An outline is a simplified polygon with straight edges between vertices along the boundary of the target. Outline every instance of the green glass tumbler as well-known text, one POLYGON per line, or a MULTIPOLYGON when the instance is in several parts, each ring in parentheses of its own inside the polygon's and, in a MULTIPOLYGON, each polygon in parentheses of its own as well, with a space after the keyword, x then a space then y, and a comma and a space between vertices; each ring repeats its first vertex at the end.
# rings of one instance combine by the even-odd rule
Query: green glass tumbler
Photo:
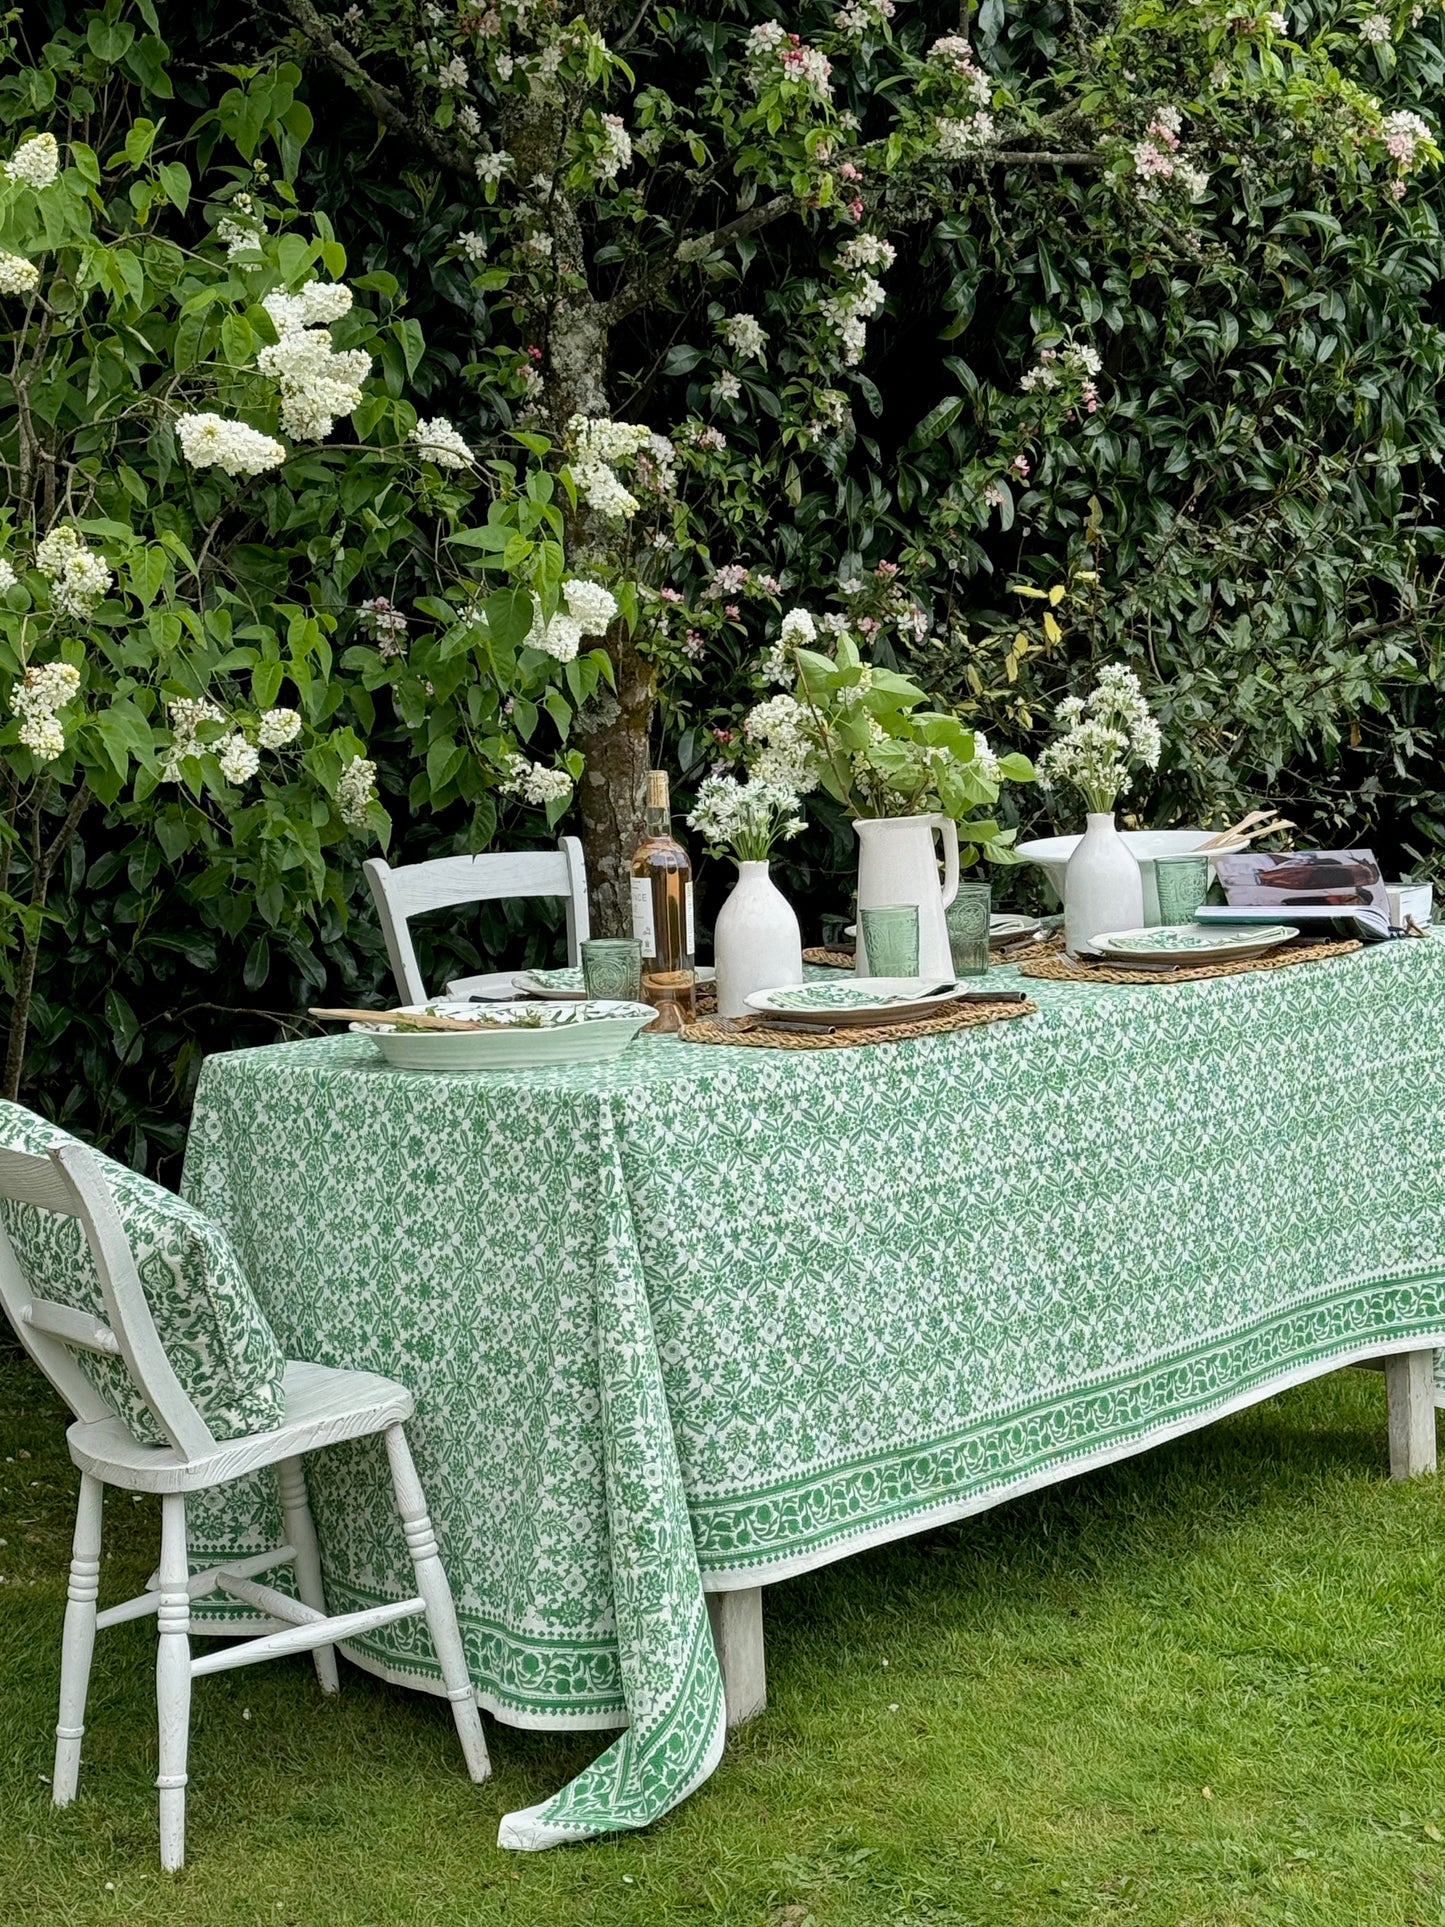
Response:
POLYGON ((989 968, 989 935, 991 915, 991 885, 981 882, 960 882, 953 902, 945 910, 952 962, 956 978, 985 976, 989 968))
POLYGON ((580 945, 585 992, 589 1000, 641 1001, 642 944, 636 939, 587 939, 580 945))
POLYGON ((1161 926, 1170 926, 1190 922, 1208 894, 1213 875, 1210 859, 1191 853, 1182 854, 1157 856, 1153 860, 1161 926))
POLYGON ((875 906, 861 910, 860 923, 869 976, 907 978, 917 976, 919 965, 919 912, 917 903, 875 906))

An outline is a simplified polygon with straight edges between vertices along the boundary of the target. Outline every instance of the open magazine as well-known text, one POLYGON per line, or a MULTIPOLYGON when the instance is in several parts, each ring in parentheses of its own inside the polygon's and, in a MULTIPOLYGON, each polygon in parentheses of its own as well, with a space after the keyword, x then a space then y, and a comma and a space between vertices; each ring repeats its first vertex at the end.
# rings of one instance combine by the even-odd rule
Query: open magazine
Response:
POLYGON ((1389 901, 1379 864, 1370 850, 1339 852, 1242 853, 1217 858, 1215 868, 1228 900, 1224 906, 1203 906, 1195 913, 1200 921, 1232 923, 1285 922, 1321 936, 1340 935, 1378 940, 1392 935, 1389 901))

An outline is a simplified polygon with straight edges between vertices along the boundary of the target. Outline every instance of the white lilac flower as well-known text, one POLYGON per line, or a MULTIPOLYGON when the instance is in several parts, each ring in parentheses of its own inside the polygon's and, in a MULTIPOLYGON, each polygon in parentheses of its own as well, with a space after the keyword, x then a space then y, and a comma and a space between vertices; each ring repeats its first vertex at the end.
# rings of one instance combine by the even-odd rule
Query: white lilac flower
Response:
POLYGON ((616 616, 619 605, 614 595, 601 585, 581 579, 569 579, 562 584, 562 593, 568 612, 583 636, 602 636, 616 616))
POLYGON ((39 269, 34 263, 16 254, 0 249, 0 294, 21 294, 31 292, 39 282, 39 269))
POLYGON ((181 761, 186 756, 198 756, 207 745, 202 743, 199 734, 201 724, 209 722, 221 723, 226 720, 221 709, 206 699, 182 698, 167 700, 166 708, 173 738, 161 768, 161 781, 174 782, 182 781, 181 761))
POLYGON ((307 328, 324 326, 340 318, 350 311, 354 298, 352 289, 345 283, 326 283, 310 280, 293 293, 277 289, 264 298, 262 304, 281 337, 307 328))
POLYGON ((216 230, 217 239, 227 248, 228 257, 233 259, 242 252, 259 249, 266 230, 252 197, 244 192, 234 196, 225 215, 219 220, 216 230))
POLYGON ((982 731, 974 731, 972 772, 986 782, 1001 785, 1003 777, 997 756, 992 752, 982 731))
POLYGON ((1382 13, 1374 13, 1360 22, 1358 30, 1361 40, 1368 44, 1381 44, 1389 42, 1392 37, 1391 21, 1382 13))
POLYGON ((815 745, 808 729, 808 714, 792 695, 780 694, 753 708, 743 721, 743 735, 754 751, 749 762, 754 781, 781 785, 800 797, 816 787, 815 745))
POLYGON ((428 420, 419 420, 411 432, 410 439, 418 448, 422 456, 441 468, 454 471, 470 467, 474 458, 471 450, 463 438, 447 418, 439 416, 428 420))
POLYGON ((15 586, 18 579, 13 565, 6 558, 0 558, 0 594, 3 594, 15 586))
POLYGON ((338 810, 344 822, 351 828, 366 828, 368 808, 376 796, 376 766, 374 761, 357 755, 344 768, 338 780, 335 795, 338 810))
POLYGON ((563 800, 571 794, 573 783, 571 776, 564 770, 533 762, 514 752, 508 758, 506 778, 498 787, 501 794, 515 796, 537 807, 544 807, 553 802, 563 800))
POLYGON ((794 608, 784 615, 780 630, 779 640, 786 647, 806 646, 816 640, 816 627, 810 613, 802 608, 794 608))
POLYGON ((230 476, 249 478, 280 465, 286 458, 286 448, 278 441, 240 422, 229 421, 213 413, 182 415, 176 423, 176 433, 185 459, 195 468, 215 466, 230 476))
POLYGON ((266 749, 277 749, 293 741, 300 731, 302 723, 299 713, 292 708, 278 707, 265 711, 259 719, 257 740, 260 747, 266 749))
POLYGON ((562 662, 572 661, 578 653, 583 633, 582 627, 576 618, 566 612, 558 612, 549 619, 545 618, 540 597, 533 593, 534 620, 525 640, 526 644, 562 662))
MULTIPOLYGON (((568 437, 574 451, 568 465, 575 485, 593 511, 611 519, 629 519, 640 507, 637 498, 625 487, 616 472, 617 464, 636 460, 645 450, 656 460, 663 448, 671 458, 672 447, 645 425, 577 414, 568 423, 568 437)), ((652 484, 661 487, 660 475, 652 484)), ((672 470, 666 470, 670 486, 672 470)))
POLYGON ((457 246, 474 265, 485 259, 488 245, 485 237, 474 231, 465 231, 457 236, 457 246))
POLYGON ((351 413, 362 401, 361 383, 370 373, 371 357, 360 350, 336 351, 326 327, 281 330, 279 342, 263 347, 257 357, 257 370, 277 380, 282 426, 297 439, 321 440, 330 434, 337 417, 351 413))
POLYGON ((51 606, 57 613, 79 619, 88 618, 113 581, 112 572, 102 558, 84 547, 77 532, 68 526, 61 525, 51 531, 37 546, 35 554, 36 566, 51 584, 51 606))
POLYGON ((615 180, 619 172, 631 164, 633 156, 632 141, 621 118, 615 115, 603 115, 602 120, 603 136, 592 162, 594 174, 598 180, 615 180))
POLYGON ((33 723, 54 717, 55 713, 74 698, 79 689, 80 673, 73 665, 61 662, 29 666, 12 691, 11 704, 15 714, 33 723))
POLYGON ((753 358, 761 359, 767 340, 767 335, 754 315, 741 313, 730 317, 724 328, 724 337, 729 347, 744 359, 753 358))
POLYGON ((239 787, 255 775, 260 763, 260 752, 241 732, 235 732, 217 751, 221 774, 229 782, 239 787))
POLYGON ((18 741, 33 753, 39 761, 54 761, 64 751, 65 740, 63 727, 52 714, 23 720, 18 731, 18 741))
POLYGON ((59 170, 59 154, 57 142, 53 134, 46 132, 33 137, 22 144, 4 166, 4 175, 13 182, 20 182, 37 191, 47 188, 56 180, 59 170))

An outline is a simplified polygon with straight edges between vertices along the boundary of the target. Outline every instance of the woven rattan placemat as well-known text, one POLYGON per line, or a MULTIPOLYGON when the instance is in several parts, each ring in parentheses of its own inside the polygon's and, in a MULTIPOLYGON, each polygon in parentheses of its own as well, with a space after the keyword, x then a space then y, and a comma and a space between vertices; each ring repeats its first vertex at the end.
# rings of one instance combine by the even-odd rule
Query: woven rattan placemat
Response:
POLYGON ((857 1026, 828 1031, 812 1026, 786 1029, 745 1017, 731 1022, 700 1021, 684 1028, 679 1035, 692 1043, 790 1050, 813 1050, 847 1048, 871 1044, 900 1042, 994 1023, 1035 1013, 1038 1006, 1026 999, 1015 1002, 957 1004, 936 1015, 916 1021, 873 1027, 857 1026))
POLYGON ((804 948, 802 955, 805 963, 840 969, 851 970, 855 968, 855 953, 822 946, 804 948))
POLYGON ((1252 959, 1165 969, 1128 969, 1055 955, 1021 963, 1021 975, 1032 978, 1057 981, 1106 983, 1122 985, 1151 985, 1190 982, 1291 967, 1345 955, 1363 947, 1355 940, 1286 948, 1252 959))
MULTIPOLYGON (((1062 949, 1063 938, 1051 936, 1038 942, 1017 945, 991 954, 991 963, 996 967, 1056 954, 1062 949)), ((805 963, 839 969, 854 970, 856 962, 855 953, 821 946, 804 948, 802 955, 805 963)))

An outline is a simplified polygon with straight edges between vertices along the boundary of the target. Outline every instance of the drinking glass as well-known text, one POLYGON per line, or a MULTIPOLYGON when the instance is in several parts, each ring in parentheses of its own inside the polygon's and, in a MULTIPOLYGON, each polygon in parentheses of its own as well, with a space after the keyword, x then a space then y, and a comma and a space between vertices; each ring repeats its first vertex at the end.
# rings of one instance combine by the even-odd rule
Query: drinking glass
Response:
POLYGON ((952 961, 956 977, 961 978, 987 975, 989 967, 989 935, 991 912, 991 885, 983 882, 960 882, 953 902, 945 910, 952 961))
POLYGON ((1154 864, 1161 925, 1167 926, 1190 922, 1208 894, 1213 874, 1209 858, 1191 853, 1155 856, 1154 864))
POLYGON ((869 975, 883 977, 917 977, 919 964, 919 909, 916 903, 876 906, 863 909, 860 916, 861 930, 869 975))
POLYGON ((580 946, 586 996, 592 1000, 641 1001, 642 945, 637 939, 587 939, 580 946))

